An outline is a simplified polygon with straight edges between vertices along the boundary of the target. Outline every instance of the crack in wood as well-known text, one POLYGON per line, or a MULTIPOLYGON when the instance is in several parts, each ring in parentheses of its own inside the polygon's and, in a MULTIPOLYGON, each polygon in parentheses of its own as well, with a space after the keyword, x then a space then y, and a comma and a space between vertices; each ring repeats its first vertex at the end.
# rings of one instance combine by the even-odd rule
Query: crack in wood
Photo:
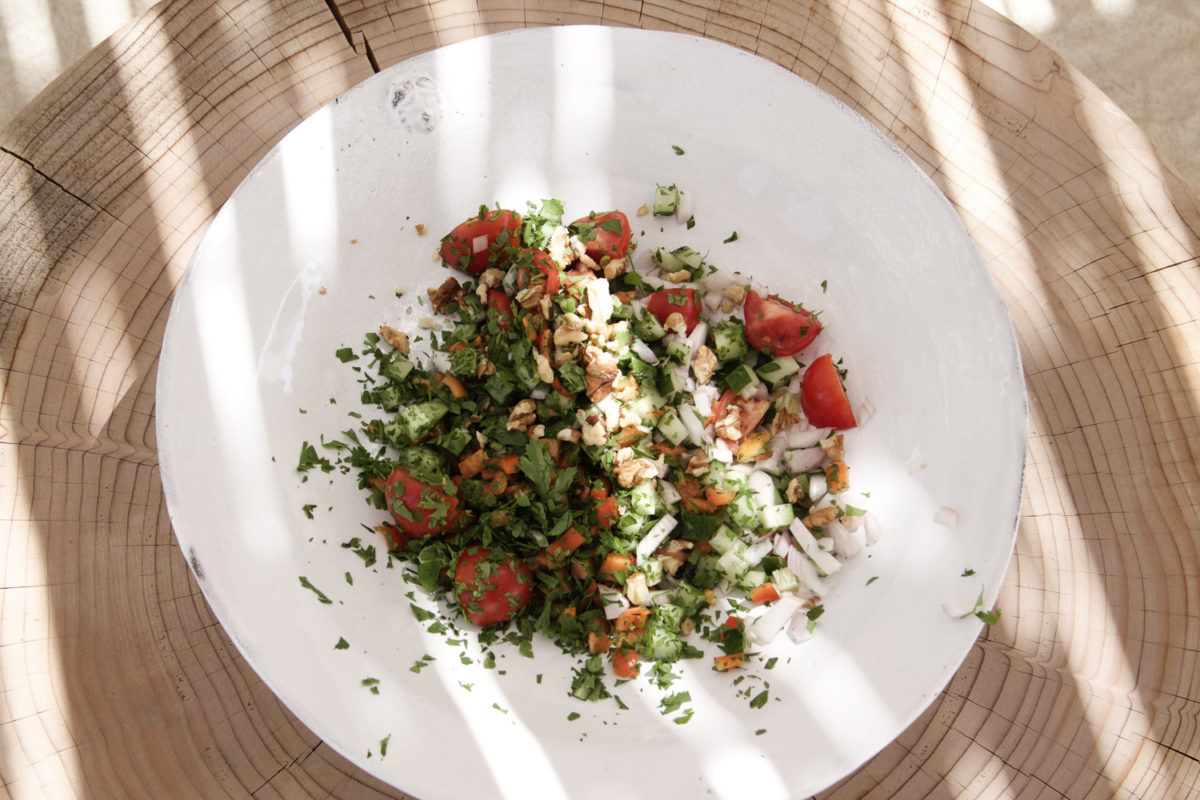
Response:
POLYGON ((90 202, 76 194, 36 166, 32 161, 5 147, 0 146, 0 152, 8 155, 27 166, 37 175, 75 200, 93 210, 97 208, 90 202))
POLYGON ((351 48, 355 53, 360 52, 355 44, 355 33, 361 38, 363 51, 374 73, 379 73, 381 69, 365 33, 361 31, 352 31, 337 3, 337 0, 326 0, 326 5, 351 48))

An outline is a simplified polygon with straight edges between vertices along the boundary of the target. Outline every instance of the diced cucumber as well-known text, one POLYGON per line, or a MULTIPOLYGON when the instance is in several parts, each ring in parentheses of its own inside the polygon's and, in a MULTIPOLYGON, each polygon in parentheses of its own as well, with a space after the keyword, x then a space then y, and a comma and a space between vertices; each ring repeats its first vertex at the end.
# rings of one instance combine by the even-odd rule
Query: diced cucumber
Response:
POLYGON ((527 391, 531 391, 541 383, 536 364, 532 359, 518 361, 514 367, 514 374, 519 384, 527 391))
POLYGON ((746 590, 750 590, 763 584, 766 580, 766 573, 763 569, 753 568, 747 570, 737 581, 740 587, 746 590))
POLYGON ((397 455, 397 462, 415 475, 428 482, 439 482, 444 475, 446 467, 445 459, 436 451, 430 448, 422 446, 413 446, 400 449, 397 455))
POLYGON ((675 393, 686 391, 686 379, 681 370, 677 371, 668 367, 669 368, 660 370, 657 385, 657 389, 664 398, 668 398, 675 393))
POLYGON ((715 323, 710 329, 710 337, 712 344, 712 349, 719 362, 726 363, 744 358, 749 352, 749 346, 745 337, 743 326, 738 322, 731 320, 726 320, 715 323))
POLYGON ((787 526, 796 518, 794 509, 791 503, 782 503, 763 507, 759 514, 759 521, 763 529, 770 530, 777 530, 787 526))
POLYGON ((773 387, 777 387, 790 379, 800 371, 800 363, 791 355, 778 357, 757 368, 757 375, 773 387))
POLYGON ((667 404, 666 399, 654 384, 647 381, 642 381, 639 385, 640 396, 648 400, 654 409, 661 409, 667 404))
POLYGON ((673 605, 680 609, 684 615, 689 616, 693 614, 706 604, 706 600, 702 590, 690 582, 684 582, 679 584, 672 594, 673 605))
POLYGON ((674 408, 667 408, 659 420, 657 426, 658 431, 673 445, 678 445, 687 438, 688 432, 677 412, 674 408))
POLYGON ((671 251, 671 255, 681 263, 685 267, 692 271, 698 270, 704 264, 703 254, 686 245, 671 251))
POLYGON ((709 541, 713 549, 723 555, 731 550, 744 550, 746 545, 734 530, 726 525, 721 525, 709 541))
POLYGON ((650 313, 645 313, 639 318, 632 320, 632 328, 634 335, 646 342, 657 341, 666 335, 666 330, 656 316, 650 313))
POLYGON ((742 554, 735 549, 730 549, 721 555, 718 561, 718 568, 723 575, 732 582, 736 582, 749 568, 742 554))
POLYGON ((688 342, 683 339, 675 339, 667 344, 666 353, 668 360, 681 364, 689 364, 691 357, 691 348, 688 342))
POLYGON ((662 216, 673 215, 678 207, 680 199, 680 193, 677 187, 673 184, 666 186, 657 185, 652 207, 652 214, 662 216))
POLYGON ((748 493, 737 494, 728 507, 731 520, 738 526, 745 529, 757 529, 759 522, 759 515, 760 509, 748 493))
POLYGON ((759 379, 755 372, 744 364, 740 364, 725 375, 725 380, 727 387, 736 394, 741 394, 744 390, 759 385, 759 379))
POLYGON ((423 402, 410 405, 398 411, 397 418, 402 433, 409 442, 415 442, 436 425, 449 410, 449 404, 437 399, 432 399, 423 402))
POLYGON ((630 507, 636 514, 647 517, 655 515, 661 512, 662 503, 657 490, 655 481, 647 481, 632 487, 629 491, 629 498, 630 507))
POLYGON ((660 246, 655 249, 651 255, 651 259, 662 271, 667 273, 674 272, 687 266, 673 253, 660 246))
POLYGON ((414 368, 413 362, 403 355, 395 351, 390 359, 381 369, 381 373, 385 376, 396 381, 403 381, 414 368))
POLYGON ((786 566, 770 571, 771 582, 780 593, 787 592, 795 592, 799 590, 800 586, 799 578, 786 566))

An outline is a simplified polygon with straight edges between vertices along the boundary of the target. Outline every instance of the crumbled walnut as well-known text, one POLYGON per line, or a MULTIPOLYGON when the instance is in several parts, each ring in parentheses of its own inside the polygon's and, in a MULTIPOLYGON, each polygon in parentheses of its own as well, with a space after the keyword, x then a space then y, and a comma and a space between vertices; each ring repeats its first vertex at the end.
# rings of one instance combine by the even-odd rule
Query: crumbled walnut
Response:
POLYGON ((674 576, 680 567, 686 562, 689 553, 693 546, 693 542, 682 539, 670 539, 665 548, 660 549, 653 554, 660 559, 665 572, 669 575, 674 576))
POLYGON ((622 488, 630 488, 657 477, 658 470, 654 462, 644 458, 635 458, 616 467, 614 471, 618 484, 622 488))
POLYGON ((692 366, 693 373, 697 382, 701 384, 706 383, 710 381, 718 365, 718 361, 714 352, 702 343, 697 349, 693 359, 692 366))
POLYGON ((611 393, 613 382, 621 374, 617 362, 613 356, 596 347, 588 345, 584 353, 585 379, 585 391, 589 399, 593 402, 598 402, 611 393))
POLYGON ((554 345, 561 347, 577 344, 587 340, 587 335, 584 329, 585 324, 583 319, 575 313, 565 313, 560 318, 560 322, 554 333, 554 345))
POLYGON ((575 443, 579 442, 581 438, 581 434, 580 430, 572 428, 563 428, 556 434, 556 438, 560 440, 575 443))
POLYGON ((773 436, 793 426, 803 422, 803 416, 789 409, 782 403, 776 403, 775 407, 776 411, 775 416, 769 424, 768 429, 773 436))
POLYGON ((537 369, 537 373, 540 380, 549 384, 554 382, 555 376, 551 365, 548 359, 541 352, 535 352, 534 356, 537 369))
POLYGON ((409 337, 403 332, 386 325, 379 327, 379 335, 386 343, 402 354, 408 355, 410 351, 410 346, 409 337))
POLYGON ((638 208, 636 212, 636 216, 640 217, 647 216, 650 212, 649 206, 647 204, 643 204, 638 208))
POLYGON ((415 225, 416 231, 419 236, 424 236, 427 230, 426 225, 422 223, 419 223, 415 225))
POLYGON ((527 433, 531 438, 540 439, 545 436, 545 426, 542 424, 535 424, 528 429, 527 433))
POLYGON ((479 277, 479 284, 487 288, 494 288, 501 285, 505 275, 505 271, 492 267, 488 267, 479 277))
POLYGON ((614 453, 613 464, 615 466, 620 466, 634 459, 634 450, 630 447, 621 447, 614 453))
POLYGON ((687 330, 686 321, 680 312, 670 312, 663 322, 663 327, 668 331, 673 332, 682 337, 687 336, 687 330))
POLYGON ((618 419, 618 425, 623 429, 636 430, 641 423, 641 416, 633 405, 626 404, 621 406, 618 419))
POLYGON ((627 257, 613 258, 603 264, 603 274, 606 279, 611 281, 627 271, 629 267, 629 262, 627 257))
POLYGON ((730 405, 724 417, 716 422, 714 426, 715 433, 720 437, 736 442, 741 439, 741 419, 740 408, 735 405, 730 405))
POLYGON ((838 509, 832 506, 812 510, 807 516, 802 519, 803 524, 810 529, 826 525, 837 519, 838 513, 838 509))
POLYGON ((801 482, 797 478, 792 478, 787 485, 785 492, 785 497, 788 502, 793 503, 801 502, 805 500, 807 495, 801 482))
POLYGON ((637 400, 639 395, 639 388, 637 380, 631 375, 620 375, 613 383, 613 393, 615 398, 623 402, 629 403, 637 400))
POLYGON ((425 330, 433 330, 439 327, 436 321, 430 317, 421 317, 418 322, 418 328, 425 330))
POLYGON ((428 288, 427 293, 436 312, 442 313, 449 304, 459 299, 463 293, 462 287, 454 277, 448 277, 438 289, 428 288))
POLYGON ((842 433, 837 433, 828 438, 820 440, 819 444, 822 449, 830 460, 834 462, 843 461, 845 457, 844 444, 844 438, 842 433))
POLYGON ((726 314, 730 313, 734 310, 735 304, 731 301, 727 299, 721 301, 719 308, 721 312, 726 314))
POLYGON ((486 358, 487 357, 480 356, 477 361, 476 372, 478 377, 483 377, 494 374, 496 370, 495 365, 486 358))
POLYGON ((698 449, 693 452, 686 465, 685 472, 689 475, 697 477, 704 475, 708 471, 709 467, 710 459, 703 449, 698 449))
POLYGON ((572 236, 568 228, 560 225, 553 232, 547 245, 546 251, 550 258, 561 268, 565 270, 569 268, 585 249, 584 245, 576 236, 572 236))
POLYGON ((674 283, 683 283, 692 280, 692 275, 690 271, 686 269, 681 269, 664 274, 664 279, 669 282, 674 283))
POLYGON ((507 424, 507 430, 524 432, 528 430, 529 426, 533 424, 536 418, 536 403, 531 399, 522 399, 511 410, 507 424))
POLYGON ((588 416, 582 425, 581 438, 584 444, 595 446, 602 446, 607 443, 607 430, 603 418, 597 415, 588 416))
POLYGON ((515 298, 520 305, 528 311, 532 311, 536 309, 540 309, 542 299, 544 295, 544 288, 543 284, 535 284, 519 290, 515 298))
POLYGON ((746 287, 742 285, 730 285, 723 290, 722 295, 723 297, 733 303, 740 303, 744 300, 746 292, 746 287))

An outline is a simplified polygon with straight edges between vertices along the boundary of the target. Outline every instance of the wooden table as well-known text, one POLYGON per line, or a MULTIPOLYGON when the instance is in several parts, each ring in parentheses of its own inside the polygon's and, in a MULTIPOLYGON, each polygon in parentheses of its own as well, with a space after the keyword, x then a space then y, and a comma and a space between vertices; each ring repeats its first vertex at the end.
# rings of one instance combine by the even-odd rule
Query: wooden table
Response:
POLYGON ((0 796, 118 798, 396 797, 401 795, 352 767, 294 719, 241 658, 209 611, 173 538, 159 481, 154 427, 156 366, 172 294, 208 222, 253 164, 302 118, 381 67, 442 44, 519 26, 591 23, 691 31, 754 51, 820 86, 871 120, 930 174, 959 210, 996 278, 1015 320, 1032 404, 1026 494, 1015 558, 1000 598, 1001 622, 984 634, 941 697, 897 741, 823 798, 1175 798, 1200 796, 1200 274, 1200 204, 1136 126, 1083 76, 1032 37, 973 0, 645 0, 502 0, 405 3, 394 0, 166 0, 77 63, 0 133, 0 366, 3 370, 0 488, 0 683, 0 796))

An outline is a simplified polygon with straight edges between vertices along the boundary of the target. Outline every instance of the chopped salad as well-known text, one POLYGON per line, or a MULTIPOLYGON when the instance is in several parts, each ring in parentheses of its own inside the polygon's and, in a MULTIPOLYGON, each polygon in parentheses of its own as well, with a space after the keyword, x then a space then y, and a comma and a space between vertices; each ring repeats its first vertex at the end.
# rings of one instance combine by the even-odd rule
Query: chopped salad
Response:
MULTIPOLYGON (((440 259, 456 273, 427 292, 433 315, 418 338, 386 325, 366 336, 362 400, 378 413, 351 432, 346 460, 385 521, 376 526, 391 556, 405 565, 410 579, 447 600, 468 621, 482 627, 513 625, 543 634, 563 650, 629 680, 648 662, 658 667, 689 658, 710 658, 714 670, 737 669, 759 647, 784 632, 798 642, 812 633, 831 575, 877 537, 877 526, 869 512, 844 500, 851 479, 844 432, 858 425, 839 362, 821 349, 822 317, 735 274, 717 270, 691 247, 657 248, 635 268, 635 242, 629 219, 622 211, 595 212, 566 223, 561 202, 548 200, 524 210, 482 208, 441 239, 440 259)), ((660 186, 652 213, 669 214, 676 210, 660 186)), ((576 696, 595 697, 595 683, 576 682, 576 696)))

